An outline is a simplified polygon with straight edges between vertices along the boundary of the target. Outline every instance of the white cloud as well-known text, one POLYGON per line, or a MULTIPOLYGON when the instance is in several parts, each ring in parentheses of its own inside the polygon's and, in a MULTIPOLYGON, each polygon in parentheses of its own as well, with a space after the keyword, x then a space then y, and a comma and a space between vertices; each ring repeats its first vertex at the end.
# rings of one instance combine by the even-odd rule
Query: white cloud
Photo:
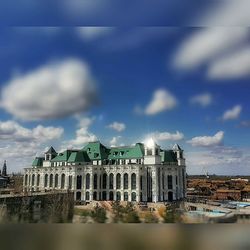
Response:
POLYGON ((210 174, 221 174, 225 175, 236 174, 248 174, 250 168, 246 166, 250 166, 250 160, 249 149, 245 148, 239 148, 224 146, 216 146, 204 151, 188 152, 188 150, 185 154, 187 166, 187 170, 188 174, 204 174, 207 172, 210 174))
POLYGON ((120 132, 125 130, 126 129, 126 125, 124 123, 116 122, 116 121, 112 123, 107 126, 107 127, 117 131, 120 132))
POLYGON ((46 143, 53 142, 54 145, 57 140, 61 137, 64 131, 62 127, 51 127, 53 126, 46 127, 39 125, 34 128, 25 128, 15 121, 10 120, 8 121, 0 121, 0 159, 6 159, 7 161, 9 171, 22 171, 24 167, 31 167, 32 159, 38 154, 44 153, 44 148, 46 143))
POLYGON ((227 79, 236 78, 244 76, 249 76, 250 74, 250 47, 245 47, 247 48, 240 49, 215 61, 211 64, 208 70, 208 74, 209 78, 214 79, 227 79))
POLYGON ((213 136, 201 136, 195 137, 188 141, 186 142, 188 143, 192 145, 192 146, 209 147, 221 145, 223 143, 224 133, 223 131, 219 131, 213 136))
POLYGON ((77 33, 79 36, 81 38, 85 41, 92 41, 101 37, 103 37, 109 34, 114 31, 114 28, 112 27, 94 26, 85 26, 83 27, 77 27, 76 29, 77 33))
POLYGON ((237 105, 233 107, 233 108, 226 111, 224 113, 222 117, 222 118, 224 121, 229 120, 234 120, 238 118, 239 118, 240 114, 242 110, 242 106, 241 105, 237 105))
POLYGON ((250 5, 250 1, 248 0, 225 0, 221 1, 218 1, 216 5, 207 13, 204 14, 198 19, 199 25, 214 26, 249 26, 250 24, 250 17, 249 13, 250 5))
POLYGON ((152 100, 150 102, 145 109, 145 114, 148 115, 154 115, 161 112, 166 110, 170 110, 174 108, 177 104, 177 99, 168 91, 164 89, 157 89, 153 94, 152 100))
POLYGON ((44 142, 50 140, 59 139, 62 135, 64 131, 64 129, 60 127, 51 127, 53 126, 46 127, 39 125, 36 127, 32 129, 25 128, 16 122, 14 121, 8 120, 10 121, 3 121, 5 122, 0 121, 0 136, 1 140, 14 141, 14 142, 19 141, 32 141, 36 140, 37 141, 44 142))
POLYGON ((74 114, 75 113, 86 110, 96 103, 97 96, 95 84, 90 72, 87 64, 77 59, 68 59, 61 62, 50 63, 25 74, 17 76, 7 82, 2 92, 0 104, 2 108, 6 109, 10 113, 16 117, 25 120, 36 120, 56 118, 74 114))
POLYGON ((77 116, 78 124, 78 128, 76 131, 76 135, 75 139, 64 142, 64 144, 62 147, 63 149, 67 148, 78 147, 83 147, 84 145, 85 144, 89 142, 97 141, 97 137, 91 132, 89 132, 89 128, 92 124, 95 119, 94 117, 91 118, 87 117, 83 117, 77 116))
POLYGON ((197 104, 204 107, 208 106, 212 103, 213 99, 212 95, 209 93, 205 93, 197 95, 196 95, 190 98, 190 103, 195 104, 197 104))
POLYGON ((116 147, 118 144, 121 138, 121 136, 116 136, 112 138, 110 142, 110 146, 112 147, 116 147))
POLYGON ((179 48, 174 58, 174 64, 177 68, 191 70, 206 65, 205 70, 207 70, 207 75, 211 80, 216 79, 222 79, 239 78, 249 76, 249 48, 248 50, 250 36, 250 32, 248 27, 250 23, 250 17, 249 13, 250 5, 250 0, 240 0, 238 1, 231 0, 219 1, 206 11, 201 13, 195 23, 208 27, 200 29, 189 36, 184 41, 179 48))
POLYGON ((157 141, 163 141, 167 140, 174 141, 182 140, 184 138, 184 134, 178 131, 174 132, 176 133, 162 132, 157 132, 159 131, 152 133, 147 136, 147 138, 152 138, 157 141))
POLYGON ((181 45, 176 54, 174 59, 174 63, 177 68, 184 69, 193 69, 199 66, 204 63, 208 63, 209 61, 213 59, 247 39, 249 32, 247 28, 240 28, 204 28, 197 31, 190 35, 181 45))

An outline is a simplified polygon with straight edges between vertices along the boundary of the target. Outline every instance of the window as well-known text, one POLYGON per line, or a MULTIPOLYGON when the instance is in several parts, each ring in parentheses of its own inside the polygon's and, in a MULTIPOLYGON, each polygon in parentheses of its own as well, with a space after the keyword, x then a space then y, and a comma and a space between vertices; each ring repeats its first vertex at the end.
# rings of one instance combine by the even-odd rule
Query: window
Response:
POLYGON ((107 175, 105 172, 103 175, 103 184, 102 182, 103 186, 103 189, 106 189, 107 187, 107 175))
POLYGON ((131 199, 132 201, 136 201, 136 193, 134 192, 132 192, 131 197, 132 195, 131 199))
POLYGON ((116 194, 116 200, 119 201, 121 200, 121 193, 118 191, 116 194))
POLYGON ((109 193, 109 200, 112 201, 113 201, 114 196, 113 198, 113 192, 111 190, 109 193))
POLYGON ((69 189, 72 189, 72 176, 69 176, 69 189))
POLYGON ((32 186, 34 186, 35 182, 35 175, 33 173, 32 178, 32 186))
POLYGON ((97 192, 95 192, 97 191, 93 192, 93 200, 97 200, 97 192))
POLYGON ((88 200, 90 199, 90 195, 89 192, 86 192, 86 198, 85 196, 86 200, 88 200))
POLYGON ((49 179, 50 183, 49 186, 52 187, 53 187, 53 174, 50 175, 50 181, 49 179))
POLYGON ((173 180, 171 179, 173 179, 172 176, 173 175, 168 175, 168 189, 172 189, 173 187, 173 180))
POLYGON ((106 191, 103 191, 102 194, 102 200, 107 200, 107 196, 106 191))
POLYGON ((152 155, 152 149, 147 149, 147 155, 152 155))
POLYGON ((125 172, 124 176, 123 180, 124 178, 123 182, 125 183, 123 183, 124 189, 128 189, 128 174, 126 173, 125 172))
POLYGON ((94 189, 97 189, 97 181, 98 177, 97 174, 94 174, 94 189))
POLYGON ((25 186, 27 186, 28 180, 28 175, 26 173, 25 178, 25 186))
POLYGON ((165 176, 163 172, 162 175, 162 188, 165 189, 165 176))
POLYGON ((112 172, 109 176, 109 189, 113 189, 114 187, 113 186, 113 182, 114 176, 112 172))
POLYGON ((134 172, 131 176, 131 188, 132 190, 136 189, 136 175, 134 172))
POLYGON ((77 187, 75 188, 80 189, 82 188, 82 177, 83 176, 79 175, 77 177, 77 187))
POLYGON ((178 176, 176 176, 176 185, 178 185, 178 176))
POLYGON ((116 189, 120 189, 121 187, 121 175, 119 172, 116 176, 116 189))
POLYGON ((56 174, 55 177, 55 187, 58 187, 58 174, 56 174))
POLYGON ((46 188, 48 185, 48 174, 45 174, 44 185, 46 188))
POLYGON ((86 176, 86 189, 89 189, 90 187, 90 176, 89 172, 86 176))
POLYGON ((124 192, 124 201, 128 201, 128 192, 124 192))
POLYGON ((65 187, 65 174, 62 174, 61 177, 61 189, 64 189, 65 187))
POLYGON ((81 199, 81 192, 76 192, 76 200, 80 201, 81 199))

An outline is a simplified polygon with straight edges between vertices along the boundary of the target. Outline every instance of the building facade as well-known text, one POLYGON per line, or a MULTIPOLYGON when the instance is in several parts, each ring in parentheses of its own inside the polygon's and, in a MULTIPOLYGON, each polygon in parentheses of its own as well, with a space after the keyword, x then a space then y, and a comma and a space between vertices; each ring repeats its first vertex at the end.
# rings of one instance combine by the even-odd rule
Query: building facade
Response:
POLYGON ((23 184, 26 191, 67 190, 72 190, 74 193, 75 200, 89 201, 96 200, 112 200, 125 201, 148 202, 158 202, 178 200, 185 198, 186 188, 186 167, 182 149, 177 144, 170 150, 163 150, 152 140, 145 144, 139 142, 132 146, 116 147, 107 148, 99 142, 90 142, 82 150, 67 150, 61 153, 57 153, 52 146, 45 154, 44 157, 36 157, 31 167, 25 169, 23 184))

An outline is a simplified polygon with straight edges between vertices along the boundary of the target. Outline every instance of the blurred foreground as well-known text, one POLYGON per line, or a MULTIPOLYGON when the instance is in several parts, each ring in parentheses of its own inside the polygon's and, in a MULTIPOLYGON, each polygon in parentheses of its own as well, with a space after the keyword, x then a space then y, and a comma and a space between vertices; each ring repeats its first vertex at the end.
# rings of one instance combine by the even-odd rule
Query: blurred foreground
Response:
POLYGON ((0 231, 1 249, 6 248, 10 250, 15 249, 24 250, 34 249, 59 250, 69 249, 73 250, 84 249, 102 249, 106 250, 131 249, 158 249, 181 249, 190 250, 201 249, 205 250, 244 249, 250 249, 250 228, 246 226, 234 225, 209 225, 205 226, 157 225, 107 225, 68 225, 62 224, 60 225, 52 225, 48 226, 44 225, 35 226, 29 225, 5 225, 0 227, 0 231))

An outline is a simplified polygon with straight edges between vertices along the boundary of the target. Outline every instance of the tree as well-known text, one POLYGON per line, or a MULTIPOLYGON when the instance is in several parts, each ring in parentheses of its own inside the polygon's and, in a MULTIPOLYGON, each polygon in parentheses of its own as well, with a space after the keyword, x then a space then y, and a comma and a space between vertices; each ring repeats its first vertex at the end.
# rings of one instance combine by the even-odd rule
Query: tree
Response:
POLYGON ((149 213, 146 213, 144 220, 145 223, 158 223, 158 218, 151 212, 147 212, 149 213))
POLYGON ((105 223, 106 219, 107 219, 106 214, 106 210, 104 208, 97 206, 96 206, 92 212, 91 210, 91 216, 95 222, 100 223, 105 223))

